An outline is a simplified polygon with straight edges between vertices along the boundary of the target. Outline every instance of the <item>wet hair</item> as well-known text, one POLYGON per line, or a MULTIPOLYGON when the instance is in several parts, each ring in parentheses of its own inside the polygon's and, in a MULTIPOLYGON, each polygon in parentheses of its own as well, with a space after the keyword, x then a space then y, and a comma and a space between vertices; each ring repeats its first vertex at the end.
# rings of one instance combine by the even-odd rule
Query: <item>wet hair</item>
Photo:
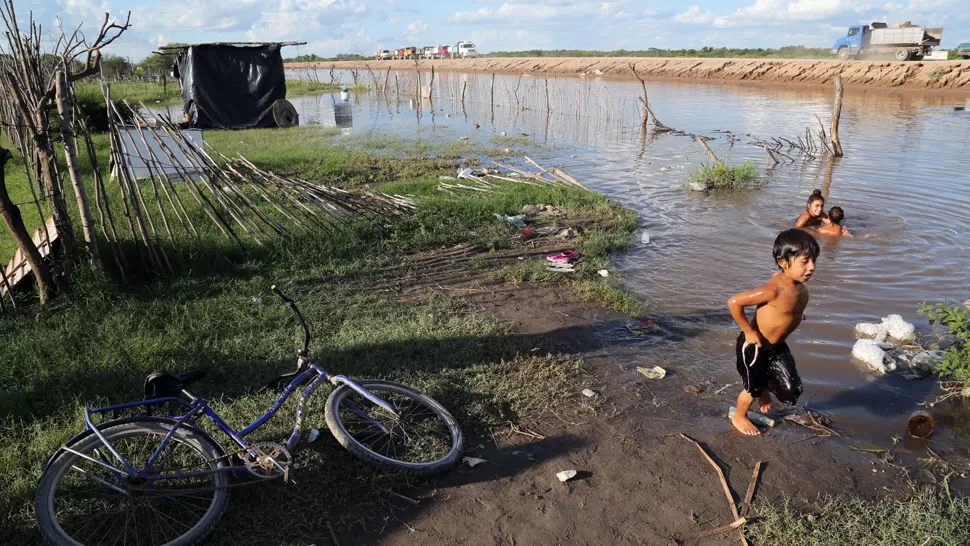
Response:
POLYGON ((820 247, 812 235, 800 229, 794 228, 780 232, 775 239, 773 247, 773 256, 776 263, 780 260, 788 262, 794 258, 803 256, 817 259, 820 252, 820 247))
POLYGON ((835 206, 830 209, 829 214, 829 218, 833 224, 839 225, 844 218, 844 213, 843 209, 837 206, 835 206))
POLYGON ((809 197, 806 204, 810 207, 813 202, 818 201, 822 201, 824 205, 825 199, 823 195, 821 190, 815 189, 809 197))

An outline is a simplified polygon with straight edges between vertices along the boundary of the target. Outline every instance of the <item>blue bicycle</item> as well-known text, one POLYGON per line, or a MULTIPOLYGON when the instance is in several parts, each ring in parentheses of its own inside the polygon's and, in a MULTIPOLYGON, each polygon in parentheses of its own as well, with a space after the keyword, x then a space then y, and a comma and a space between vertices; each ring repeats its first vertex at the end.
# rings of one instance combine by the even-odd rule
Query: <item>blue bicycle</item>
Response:
POLYGON ((84 411, 86 429, 59 448, 45 463, 35 498, 36 518, 43 537, 52 545, 92 546, 121 544, 184 546, 198 543, 220 518, 228 501, 229 488, 275 478, 289 479, 294 449, 303 434, 306 401, 326 381, 336 386, 325 403, 326 425, 342 446, 361 459, 383 468, 419 474, 437 473, 457 463, 462 451, 463 437, 456 419, 442 406, 427 395, 398 384, 375 380, 353 381, 341 375, 334 376, 319 366, 309 352, 311 331, 297 305, 275 286, 271 288, 292 308, 304 330, 304 346, 298 353, 296 370, 273 379, 258 392, 288 384, 269 410, 243 429, 234 431, 204 400, 189 393, 186 387, 204 376, 201 370, 178 375, 156 371, 146 379, 144 400, 84 411), (294 429, 285 443, 247 443, 244 438, 271 419, 300 385, 306 385, 297 401, 294 429), (230 452, 202 427, 211 423, 235 444, 230 452), (142 411, 141 415, 123 418, 123 412, 142 411), (162 415, 165 409, 175 407, 175 415, 162 415))

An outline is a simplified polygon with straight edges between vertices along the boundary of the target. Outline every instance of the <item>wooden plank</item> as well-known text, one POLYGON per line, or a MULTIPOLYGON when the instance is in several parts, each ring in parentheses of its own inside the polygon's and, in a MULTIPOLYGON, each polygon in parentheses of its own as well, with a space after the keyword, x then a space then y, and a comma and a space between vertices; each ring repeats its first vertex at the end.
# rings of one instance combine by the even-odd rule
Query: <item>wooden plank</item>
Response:
MULTIPOLYGON (((0 285, 0 295, 7 293, 7 284, 9 284, 10 288, 14 288, 31 274, 31 269, 25 257, 19 248, 15 253, 10 261, 5 268, 5 274, 9 283, 0 285)), ((44 223, 46 228, 38 228, 32 236, 32 240, 37 248, 41 257, 45 257, 51 253, 52 243, 58 239, 58 234, 55 226, 53 216, 44 223), (47 241, 47 234, 50 233, 51 241, 47 241)))

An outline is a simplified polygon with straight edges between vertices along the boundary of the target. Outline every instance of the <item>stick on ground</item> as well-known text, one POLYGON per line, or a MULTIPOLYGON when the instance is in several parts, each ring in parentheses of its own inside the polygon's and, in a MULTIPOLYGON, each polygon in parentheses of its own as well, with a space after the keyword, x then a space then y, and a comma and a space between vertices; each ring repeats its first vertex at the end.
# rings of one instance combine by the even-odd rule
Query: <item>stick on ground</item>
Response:
POLYGON ((755 466, 752 477, 747 490, 743 503, 739 512, 743 515, 747 513, 750 507, 760 474, 763 463, 762 461, 758 461, 755 466))
MULTIPOLYGON (((692 443, 693 443, 716 471, 719 477, 723 489, 730 506, 731 512, 735 521, 741 519, 734 499, 722 470, 720 467, 710 456, 697 441, 680 432, 679 436, 692 443)), ((738 530, 741 543, 745 546, 749 546, 743 531, 740 527, 738 530)))
POLYGON ((740 527, 748 522, 746 518, 742 517, 728 525, 723 526, 678 539, 681 542, 687 542, 692 541, 735 529, 740 527))

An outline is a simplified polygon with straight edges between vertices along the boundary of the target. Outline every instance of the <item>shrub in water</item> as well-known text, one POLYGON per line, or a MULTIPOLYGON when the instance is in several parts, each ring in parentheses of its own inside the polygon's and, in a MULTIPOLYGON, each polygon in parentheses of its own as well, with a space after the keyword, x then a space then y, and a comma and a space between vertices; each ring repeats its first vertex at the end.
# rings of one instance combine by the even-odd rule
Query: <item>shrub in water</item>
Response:
POLYGON ((952 376, 963 381, 970 381, 970 318, 968 318, 968 309, 957 306, 949 306, 944 302, 931 305, 925 305, 919 309, 919 313, 926 316, 931 324, 938 322, 947 327, 952 335, 959 339, 959 342, 950 347, 946 352, 942 363, 937 369, 937 373, 942 376, 952 376))
POLYGON ((704 185, 708 190, 729 189, 739 189, 760 186, 758 167, 754 162, 750 160, 742 165, 728 165, 720 162, 714 165, 705 165, 697 167, 690 173, 688 181, 692 185, 704 185))

